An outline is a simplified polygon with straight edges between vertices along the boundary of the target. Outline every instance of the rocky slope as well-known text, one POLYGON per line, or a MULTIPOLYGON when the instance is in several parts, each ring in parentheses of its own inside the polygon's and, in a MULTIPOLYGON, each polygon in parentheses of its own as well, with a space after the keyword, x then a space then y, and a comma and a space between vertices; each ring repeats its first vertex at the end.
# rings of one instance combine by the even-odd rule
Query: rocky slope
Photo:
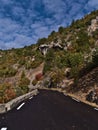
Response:
POLYGON ((54 31, 46 38, 39 39, 37 43, 34 45, 18 49, 4 50, 0 50, 0 102, 6 102, 17 96, 21 95, 28 92, 37 87, 57 88, 61 88, 67 92, 78 94, 81 93, 81 95, 83 95, 85 99, 88 99, 88 95, 92 90, 94 94, 90 96, 91 100, 93 96, 95 99, 97 96, 97 86, 98 73, 97 75, 98 65, 98 11, 95 11, 90 14, 85 16, 81 19, 76 21, 73 21, 71 25, 65 28, 64 27, 60 27, 57 32, 54 31), (11 95, 13 96, 9 96, 9 94, 11 95))

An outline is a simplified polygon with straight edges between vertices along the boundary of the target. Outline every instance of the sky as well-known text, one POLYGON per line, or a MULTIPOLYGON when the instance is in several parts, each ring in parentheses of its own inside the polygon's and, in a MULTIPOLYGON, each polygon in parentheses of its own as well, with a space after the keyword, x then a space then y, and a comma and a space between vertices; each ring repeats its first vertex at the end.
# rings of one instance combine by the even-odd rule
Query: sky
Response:
POLYGON ((69 26, 73 19, 74 20, 79 19, 83 17, 84 15, 89 13, 94 10, 98 9, 98 0, 0 0, 0 49, 20 48, 28 45, 35 44, 39 38, 47 37, 53 30, 57 31, 60 26, 65 26, 63 27, 69 26))

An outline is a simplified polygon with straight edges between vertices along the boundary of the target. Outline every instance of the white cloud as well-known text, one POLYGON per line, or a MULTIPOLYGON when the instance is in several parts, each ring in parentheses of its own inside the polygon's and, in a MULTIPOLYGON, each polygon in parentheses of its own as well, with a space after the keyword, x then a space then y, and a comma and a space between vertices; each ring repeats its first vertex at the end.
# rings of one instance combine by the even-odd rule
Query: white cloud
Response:
POLYGON ((90 12, 91 11, 97 9, 98 9, 98 0, 88 0, 88 1, 85 6, 85 9, 90 12))
POLYGON ((4 5, 8 5, 13 4, 13 1, 11 0, 0 0, 0 4, 1 3, 4 5))
POLYGON ((16 16, 23 16, 25 14, 25 10, 21 7, 15 6, 12 10, 13 15, 16 16))
POLYGON ((9 49, 7 48, 18 47, 22 47, 26 44, 30 44, 28 43, 32 44, 33 43, 32 38, 29 37, 24 34, 20 34, 21 31, 23 27, 21 27, 23 26, 15 22, 10 19, 7 19, 4 18, 0 19, 0 48, 4 47, 2 48, 6 48, 9 49))
POLYGON ((63 0, 53 0, 55 1, 51 0, 43 0, 43 2, 45 6, 46 10, 52 13, 59 13, 64 12, 64 9, 68 7, 67 6, 64 2, 63 0))
POLYGON ((33 43, 32 38, 30 37, 28 37, 24 35, 19 35, 17 33, 14 39, 9 41, 3 42, 0 40, 0 46, 4 48, 5 49, 9 49, 10 47, 13 48, 20 48, 24 46, 24 45, 28 45, 29 42, 29 45, 33 43))
POLYGON ((76 0, 26 0, 22 1, 18 0, 0 0, 0 48, 4 49, 8 48, 17 47, 22 47, 36 42, 38 38, 45 37, 47 37, 50 32, 54 30, 56 30, 57 31, 59 26, 66 26, 70 24, 73 19, 77 19, 83 17, 86 11, 87 13, 92 10, 97 9, 98 9, 98 0, 80 0, 82 1, 76 0))
POLYGON ((89 0, 88 2, 88 6, 95 7, 97 7, 98 9, 98 0, 89 0))

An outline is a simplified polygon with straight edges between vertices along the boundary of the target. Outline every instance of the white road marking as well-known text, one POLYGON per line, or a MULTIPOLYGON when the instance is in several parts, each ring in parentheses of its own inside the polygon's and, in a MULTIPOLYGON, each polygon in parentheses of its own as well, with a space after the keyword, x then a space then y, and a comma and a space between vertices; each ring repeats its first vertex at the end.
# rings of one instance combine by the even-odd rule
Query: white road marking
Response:
POLYGON ((29 98, 30 99, 34 98, 33 97, 33 96, 29 98))
POLYGON ((71 98, 74 100, 78 102, 81 102, 75 98, 71 98))
POLYGON ((5 127, 3 128, 0 129, 1 130, 7 130, 7 128, 5 127))
POLYGON ((94 109, 98 111, 98 108, 94 108, 94 109))
POLYGON ((22 103, 17 109, 18 110, 26 103, 22 103))

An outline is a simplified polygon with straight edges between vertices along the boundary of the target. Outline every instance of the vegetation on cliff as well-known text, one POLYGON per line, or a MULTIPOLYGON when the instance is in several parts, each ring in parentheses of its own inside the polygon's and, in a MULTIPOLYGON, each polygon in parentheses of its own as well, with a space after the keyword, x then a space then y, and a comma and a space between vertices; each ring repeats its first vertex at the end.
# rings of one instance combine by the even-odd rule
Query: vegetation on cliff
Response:
MULTIPOLYGON (((48 76, 45 75, 50 75, 50 73, 52 73, 50 77, 52 87, 54 87, 59 86, 61 82, 65 79, 74 79, 74 85, 70 86, 68 90, 73 91, 79 91, 78 86, 78 82, 81 77, 90 72, 90 71, 98 66, 98 16, 98 11, 95 11, 90 14, 85 16, 81 19, 79 20, 73 21, 71 25, 65 28, 66 27, 59 27, 58 32, 52 31, 48 38, 43 38, 38 40, 37 44, 26 47, 20 49, 16 49, 12 48, 11 50, 0 50, 0 98, 0 102, 5 102, 16 96, 18 96, 25 93, 29 91, 30 80, 28 76, 26 74, 33 69, 37 67, 42 63, 44 63, 43 75, 44 73, 45 77, 42 78, 42 80, 48 76), (5 87, 7 82, 9 83, 11 82, 10 86, 11 92, 13 93, 11 97, 7 97, 7 99, 4 98, 5 94, 9 87, 5 87), (65 71, 67 69, 65 68, 70 68, 70 71, 67 75, 65 71), (13 76, 16 80, 12 81, 13 76), (23 73, 19 73, 23 71, 21 70, 25 71, 23 73), (94 25, 94 20, 96 21, 94 25)), ((32 82, 33 86, 37 84, 37 82, 35 78, 32 82)), ((28 74, 29 75, 32 73, 28 74)))

